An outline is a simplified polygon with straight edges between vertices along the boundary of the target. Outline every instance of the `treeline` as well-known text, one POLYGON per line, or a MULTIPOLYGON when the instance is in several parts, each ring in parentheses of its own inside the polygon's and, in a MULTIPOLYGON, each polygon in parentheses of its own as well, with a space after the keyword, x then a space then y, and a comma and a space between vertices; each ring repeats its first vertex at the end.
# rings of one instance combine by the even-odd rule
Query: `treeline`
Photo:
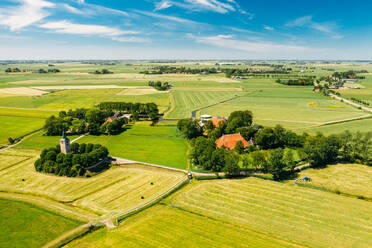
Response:
POLYGON ((285 80, 277 79, 276 82, 280 84, 292 86, 313 86, 314 84, 314 78, 310 77, 308 78, 303 78, 293 79, 285 80))
MULTIPOLYGON (((42 74, 51 73, 59 73, 60 71, 59 69, 53 68, 54 69, 49 69, 47 70, 43 69, 39 69, 35 71, 32 72, 42 74)), ((4 71, 7 73, 17 72, 21 72, 22 71, 18 68, 8 68, 4 71)), ((24 68, 23 72, 32 71, 30 70, 25 70, 24 68)))
POLYGON ((159 67, 155 67, 150 71, 148 70, 140 72, 140 73, 145 74, 168 74, 172 73, 189 74, 214 74, 218 73, 218 70, 215 68, 191 68, 181 67, 161 66, 157 66, 159 67))
POLYGON ((164 83, 160 81, 149 81, 148 84, 148 86, 155 88, 157 90, 161 91, 165 91, 169 89, 170 88, 170 84, 168 82, 164 82, 164 83))
POLYGON ((368 73, 368 71, 366 70, 361 70, 357 71, 353 70, 348 70, 350 71, 340 72, 334 72, 332 75, 332 77, 342 79, 365 79, 365 77, 363 76, 357 76, 358 73, 368 73))
POLYGON ((92 73, 94 74, 113 74, 113 72, 112 72, 107 69, 103 69, 101 70, 97 70, 92 73))
POLYGON ((222 71, 225 73, 226 77, 230 78, 233 76, 247 76, 259 74, 289 74, 292 69, 290 68, 286 69, 286 68, 277 67, 279 68, 267 69, 254 69, 250 68, 244 69, 223 69, 222 71))
POLYGON ((52 116, 47 119, 44 126, 44 130, 46 131, 45 135, 50 136, 56 136, 61 135, 63 131, 67 131, 70 134, 80 134, 89 133, 93 135, 106 134, 115 134, 120 133, 123 129, 123 125, 127 124, 130 121, 126 118, 119 118, 108 123, 105 123, 106 119, 114 114, 111 110, 87 109, 76 109, 75 111, 69 110, 68 112, 64 111, 59 112, 58 117, 52 116))
POLYGON ((4 71, 7 73, 16 72, 20 72, 22 71, 18 68, 8 68, 4 71))
POLYGON ((58 73, 61 71, 58 69, 53 68, 55 69, 50 69, 46 70, 44 69, 40 69, 36 72, 40 74, 53 73, 58 73))
POLYGON ((253 118, 251 112, 247 111, 237 111, 230 114, 227 122, 222 122, 216 127, 209 121, 202 127, 199 121, 191 119, 184 119, 179 121, 177 125, 178 129, 189 140, 192 147, 191 160, 194 165, 205 170, 209 170, 215 172, 226 172, 227 175, 239 175, 241 170, 243 169, 272 174, 275 180, 280 180, 292 174, 296 166, 307 163, 314 167, 324 166, 330 163, 342 162, 359 163, 372 165, 372 132, 367 134, 346 132, 339 135, 334 135, 326 136, 319 134, 312 136, 306 133, 299 135, 278 125, 275 127, 263 127, 252 123, 253 118), (252 141, 246 148, 241 141, 238 141, 234 149, 230 150, 223 147, 219 148, 216 147, 216 140, 226 134, 232 134, 239 133, 247 141, 252 141), (297 158, 295 158, 295 150, 297 154, 297 158))
POLYGON ((60 148, 58 145, 55 147, 47 149, 44 149, 41 153, 40 157, 34 164, 36 171, 46 173, 54 174, 60 176, 66 176, 71 177, 84 176, 86 172, 86 168, 94 165, 98 163, 107 157, 109 153, 107 148, 99 144, 84 144, 73 143, 71 146, 71 153, 64 154, 60 152, 60 148))
POLYGON ((134 120, 139 120, 140 118, 147 119, 155 120, 159 118, 159 113, 158 106, 154 103, 141 103, 121 102, 103 102, 98 105, 98 109, 109 111, 119 111, 132 114, 134 120))
POLYGON ((370 103, 364 100, 358 99, 353 97, 351 98, 350 98, 353 102, 361 104, 366 106, 370 106, 370 103))

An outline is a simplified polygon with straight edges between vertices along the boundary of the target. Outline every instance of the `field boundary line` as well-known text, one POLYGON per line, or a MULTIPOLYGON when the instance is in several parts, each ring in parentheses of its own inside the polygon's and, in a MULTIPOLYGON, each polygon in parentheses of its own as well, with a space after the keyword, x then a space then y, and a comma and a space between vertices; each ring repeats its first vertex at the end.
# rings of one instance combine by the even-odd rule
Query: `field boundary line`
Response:
POLYGON ((141 164, 158 168, 160 168, 175 171, 180 172, 187 173, 190 171, 181 169, 166 166, 162 165, 160 165, 149 163, 137 161, 127 159, 118 157, 114 157, 112 158, 116 159, 116 164, 120 165, 131 164, 141 164))
POLYGON ((84 213, 80 210, 85 210, 78 207, 73 206, 62 203, 52 199, 30 194, 26 194, 13 192, 0 191, 0 198, 13 200, 27 203, 32 205, 54 213, 54 214, 58 214, 66 218, 70 218, 82 222, 97 220, 101 217, 93 212, 84 213))
MULTIPOLYGON (((0 171, 3 171, 8 169, 19 164, 27 161, 28 160, 32 159, 32 157, 28 157, 20 161, 10 165, 4 168, 0 169, 0 171)), ((0 155, 2 155, 1 153, 0 155)))
POLYGON ((130 209, 121 213, 115 215, 104 220, 103 221, 104 224, 111 220, 111 221, 114 220, 116 225, 113 226, 117 227, 120 222, 125 219, 146 209, 156 204, 174 192, 181 188, 185 185, 189 183, 189 179, 185 177, 179 180, 167 190, 154 198, 148 201, 130 209))
POLYGON ((42 128, 35 130, 29 133, 15 139, 20 139, 19 141, 13 144, 9 145, 6 146, 0 149, 0 153, 2 151, 9 150, 7 149, 12 148, 18 145, 27 139, 39 132, 43 130, 43 128, 42 128))

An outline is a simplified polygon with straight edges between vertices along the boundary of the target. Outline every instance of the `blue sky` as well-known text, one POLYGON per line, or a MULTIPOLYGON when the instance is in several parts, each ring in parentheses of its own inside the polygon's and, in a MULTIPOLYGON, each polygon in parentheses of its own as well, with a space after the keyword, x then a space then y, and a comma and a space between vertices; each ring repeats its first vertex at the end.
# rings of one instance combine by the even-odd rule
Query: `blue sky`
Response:
POLYGON ((103 1, 93 0, 68 0, 64 1, 44 0, 0 0, 0 60, 11 59, 372 59, 372 20, 369 16, 372 9, 372 2, 360 0, 348 1, 322 0, 303 1, 293 0, 264 0, 260 1, 244 0, 110 0, 103 1))

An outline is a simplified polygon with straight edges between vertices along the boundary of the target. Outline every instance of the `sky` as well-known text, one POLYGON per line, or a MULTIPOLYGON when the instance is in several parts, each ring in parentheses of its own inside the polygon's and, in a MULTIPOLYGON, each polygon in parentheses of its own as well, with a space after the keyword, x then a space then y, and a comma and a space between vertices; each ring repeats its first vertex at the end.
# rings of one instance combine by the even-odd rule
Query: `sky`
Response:
POLYGON ((372 60, 372 18, 368 18, 372 10, 372 1, 366 0, 310 0, 176 0, 67 0, 63 1, 45 0, 0 0, 0 60, 75 59, 98 59, 109 60, 144 59, 195 60, 252 59, 273 60, 277 59, 304 60, 372 60))

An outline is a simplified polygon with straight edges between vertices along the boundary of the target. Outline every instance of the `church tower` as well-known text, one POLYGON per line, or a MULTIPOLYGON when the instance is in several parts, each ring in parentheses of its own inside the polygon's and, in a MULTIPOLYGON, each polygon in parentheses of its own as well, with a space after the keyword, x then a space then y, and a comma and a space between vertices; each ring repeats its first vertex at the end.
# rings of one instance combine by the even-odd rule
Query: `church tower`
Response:
POLYGON ((61 153, 62 153, 66 154, 71 152, 70 143, 70 141, 66 136, 65 132, 63 130, 62 137, 60 140, 60 145, 61 153))

